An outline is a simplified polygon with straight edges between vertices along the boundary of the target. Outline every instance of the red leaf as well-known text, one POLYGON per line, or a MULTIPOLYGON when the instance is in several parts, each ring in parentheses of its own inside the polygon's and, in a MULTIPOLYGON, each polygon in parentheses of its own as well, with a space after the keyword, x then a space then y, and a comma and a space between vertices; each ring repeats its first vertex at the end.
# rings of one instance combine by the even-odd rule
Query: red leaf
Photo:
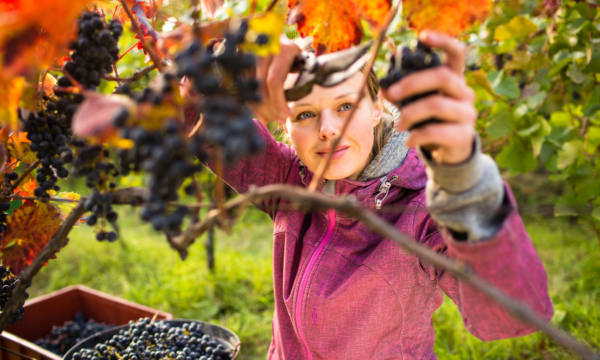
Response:
POLYGON ((410 27, 418 32, 427 29, 433 30, 445 33, 449 35, 456 36, 462 33, 478 21, 482 21, 488 14, 491 7, 491 0, 469 0, 465 1, 443 0, 405 0, 402 4, 403 15, 406 19, 410 27))
POLYGON ((313 36, 313 45, 319 54, 338 51, 360 43, 364 35, 360 19, 364 19, 373 25, 378 26, 384 21, 390 9, 391 0, 338 0, 334 1, 312 0, 288 0, 288 24, 296 23, 301 37, 313 36))
POLYGON ((31 263, 39 253, 46 245, 61 225, 61 218, 58 209, 50 204, 38 202, 27 201, 12 214, 7 220, 7 228, 0 242, 0 250, 2 253, 2 263, 10 268, 13 273, 17 275, 31 263))

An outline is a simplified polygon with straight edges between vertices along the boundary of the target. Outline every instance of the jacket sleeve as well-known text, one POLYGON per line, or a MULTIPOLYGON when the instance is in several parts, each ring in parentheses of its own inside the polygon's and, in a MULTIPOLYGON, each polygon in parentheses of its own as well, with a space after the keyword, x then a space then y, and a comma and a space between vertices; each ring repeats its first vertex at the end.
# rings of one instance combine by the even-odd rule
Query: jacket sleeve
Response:
MULTIPOLYGON (((512 298, 526 304, 540 316, 549 321, 553 314, 553 307, 548 293, 546 272, 525 229, 516 207, 515 201, 509 188, 505 183, 503 205, 511 208, 497 232, 490 238, 483 241, 472 243, 454 239, 450 231, 444 227, 439 232, 432 218, 428 215, 423 218, 422 228, 426 245, 450 257, 468 264, 476 274, 512 298)), ((430 266, 422 264, 426 271, 434 273, 439 286, 457 305, 468 330, 479 339, 486 341, 524 335, 535 332, 536 329, 515 319, 501 306, 470 285, 458 279, 450 273, 434 269, 430 266)))
MULTIPOLYGON (((276 141, 268 129, 262 124, 254 119, 254 125, 265 145, 262 151, 257 154, 250 156, 244 156, 231 165, 224 166, 222 176, 225 182, 233 188, 236 192, 241 193, 248 191, 251 186, 261 186, 279 183, 291 183, 295 181, 296 177, 292 169, 298 161, 295 152, 287 145, 276 141)), ((264 211, 271 213, 275 210, 276 200, 266 200, 265 202, 255 205, 264 211)), ((215 167, 215 163, 210 159, 204 164, 216 173, 215 167)))

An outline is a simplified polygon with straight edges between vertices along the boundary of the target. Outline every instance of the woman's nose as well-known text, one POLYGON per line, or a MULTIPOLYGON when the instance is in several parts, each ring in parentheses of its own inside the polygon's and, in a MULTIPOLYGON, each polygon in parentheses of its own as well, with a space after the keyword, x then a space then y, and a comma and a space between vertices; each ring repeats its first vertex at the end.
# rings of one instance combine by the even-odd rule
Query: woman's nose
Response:
POLYGON ((340 128, 341 124, 340 119, 336 114, 328 110, 326 110, 321 113, 320 129, 319 136, 321 140, 327 140, 338 136, 340 132, 340 128))

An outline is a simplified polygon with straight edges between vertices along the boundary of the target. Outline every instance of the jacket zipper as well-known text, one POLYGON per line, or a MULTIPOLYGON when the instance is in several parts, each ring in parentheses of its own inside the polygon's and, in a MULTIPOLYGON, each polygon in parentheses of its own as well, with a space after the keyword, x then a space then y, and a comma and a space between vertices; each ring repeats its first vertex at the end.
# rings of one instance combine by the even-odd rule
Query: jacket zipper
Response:
POLYGON ((396 180, 399 177, 395 175, 388 181, 387 176, 383 176, 380 180, 381 183, 378 189, 378 193, 376 194, 374 199, 375 203, 375 208, 379 210, 382 206, 383 202, 387 196, 389 192, 391 185, 392 182, 396 180))
POLYGON ((312 360, 312 356, 303 333, 301 322, 302 306, 308 281, 318 258, 323 252, 327 244, 331 239, 333 234, 335 223, 335 212, 333 209, 329 209, 328 214, 329 221, 327 230, 324 236, 321 240, 317 248, 311 256, 300 281, 297 300, 294 313, 295 313, 295 321, 298 334, 307 354, 307 360, 312 360))

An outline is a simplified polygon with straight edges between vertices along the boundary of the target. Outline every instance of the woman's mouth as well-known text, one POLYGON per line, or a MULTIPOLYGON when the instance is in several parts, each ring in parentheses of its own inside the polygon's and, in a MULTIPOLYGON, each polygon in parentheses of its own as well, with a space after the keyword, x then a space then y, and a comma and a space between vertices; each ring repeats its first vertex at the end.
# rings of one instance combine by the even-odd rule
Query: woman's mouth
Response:
MULTIPOLYGON (((331 159, 337 159, 342 157, 345 153, 349 147, 350 146, 338 146, 333 152, 331 159)), ((330 148, 327 148, 317 151, 317 154, 321 157, 326 157, 328 153, 330 150, 330 148)))

